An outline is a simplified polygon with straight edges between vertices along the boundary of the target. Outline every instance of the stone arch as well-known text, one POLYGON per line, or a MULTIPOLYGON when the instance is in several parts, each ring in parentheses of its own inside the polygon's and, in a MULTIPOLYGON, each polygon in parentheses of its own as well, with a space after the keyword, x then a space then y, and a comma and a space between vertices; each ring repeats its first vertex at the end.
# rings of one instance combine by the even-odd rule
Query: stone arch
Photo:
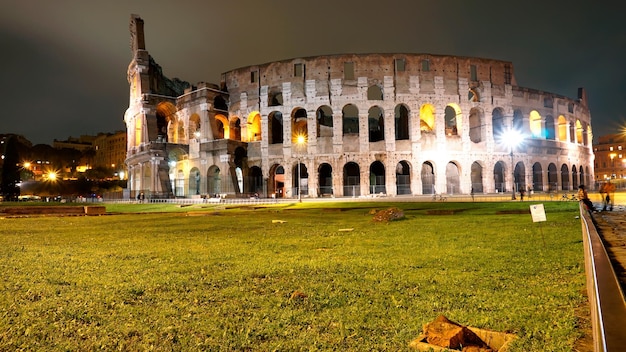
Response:
POLYGON ((567 135, 568 128, 568 124, 567 120, 563 115, 559 115, 557 123, 558 123, 557 130, 557 140, 562 141, 566 141, 568 140, 567 135))
POLYGON ((435 128, 435 107, 431 104, 423 104, 420 109, 420 131, 425 132, 433 132, 435 128))
POLYGON ((532 110, 530 113, 529 118, 529 126, 531 134, 532 137, 537 138, 542 138, 543 136, 542 125, 542 117, 536 110, 532 110))
POLYGON ((532 169, 533 180, 532 181, 532 186, 531 186, 533 191, 543 191, 543 170, 542 165, 538 162, 537 162, 533 164, 532 169))
POLYGON ((515 168, 513 174, 514 181, 513 186, 513 191, 516 192, 514 191, 526 190, 526 181, 525 176, 526 174, 525 167, 524 163, 520 161, 516 163, 515 168))
POLYGON ((506 170, 505 163, 501 161, 498 161, 494 166, 494 171, 493 169, 494 177, 494 188, 496 191, 501 193, 506 192, 505 171, 506 170))
POLYGON ((262 171, 260 167, 255 165, 249 168, 249 174, 248 172, 247 182, 243 183, 247 185, 246 192, 251 195, 258 196, 262 194, 264 186, 263 185, 263 176, 262 171))
POLYGON ((239 145, 234 151, 233 161, 230 165, 230 170, 231 184, 233 185, 235 192, 237 196, 241 196, 245 191, 245 182, 249 171, 247 165, 247 150, 239 145))
POLYGON ((383 112, 381 108, 377 106, 374 106, 369 109, 368 114, 368 124, 369 142, 375 142, 379 141, 384 140, 385 133, 384 116, 383 112))
POLYGON ((574 164, 572 167, 572 189, 574 189, 574 190, 578 187, 579 181, 578 174, 578 170, 576 166, 574 164))
POLYGON ((331 107, 326 105, 319 107, 316 111, 316 118, 317 138, 332 137, 333 135, 333 112, 331 107))
POLYGON ((579 185, 584 185, 585 183, 585 174, 583 166, 581 166, 583 165, 579 166, 579 185))
POLYGON ((583 128, 582 124, 580 120, 576 120, 576 143, 580 144, 584 144, 583 133, 583 128))
POLYGON ((445 107, 444 113, 445 129, 445 135, 450 136, 458 135, 460 128, 462 125, 461 112, 460 108, 457 104, 451 103, 445 107))
POLYGON ((201 185, 201 175, 200 170, 196 167, 195 167, 190 170, 188 178, 188 194, 192 196, 195 195, 200 195, 201 185))
POLYGON ((422 194, 436 194, 435 183, 436 182, 434 165, 429 161, 427 161, 422 164, 421 171, 420 176, 421 174, 422 186, 422 194))
POLYGON ((307 115, 306 109, 300 107, 292 109, 291 118, 292 136, 292 140, 296 138, 296 136, 308 136, 307 115))
POLYGON ((505 129, 504 113, 502 108, 495 108, 492 112, 492 131, 494 140, 500 140, 502 135, 504 134, 505 129))
POLYGON ((344 196, 360 196, 360 168, 358 164, 354 162, 349 162, 344 165, 343 170, 343 192, 344 196))
POLYGON ((282 113, 278 111, 272 111, 268 116, 268 144, 283 144, 283 120, 282 113))
POLYGON ((483 167, 478 161, 474 161, 471 166, 470 174, 471 184, 471 189, 469 189, 475 193, 484 193, 483 180, 483 167))
POLYGON ((549 140, 555 140, 556 136, 556 132, 554 119, 551 115, 547 115, 545 119, 545 138, 549 140))
POLYGON ((333 189, 332 170, 332 166, 327 163, 321 163, 318 168, 318 183, 319 189, 318 194, 321 196, 330 195, 334 195, 333 189))
POLYGON ((370 164, 369 172, 369 186, 370 194, 386 194, 385 166, 381 161, 377 160, 370 164))
POLYGON ((230 127, 228 119, 223 115, 219 114, 215 116, 216 128, 215 134, 213 135, 217 137, 214 139, 228 139, 230 130, 229 132, 230 127))
POLYGON ((352 104, 347 104, 342 110, 342 125, 343 123, 342 129, 344 135, 349 134, 359 134, 359 121, 358 108, 352 104))
POLYGON ((308 170, 305 164, 298 160, 293 167, 292 172, 292 189, 293 189, 292 193, 295 197, 309 194, 308 193, 308 170))
POLYGON ((561 190, 570 190, 570 179, 568 166, 566 164, 562 164, 561 169, 561 190))
POLYGON ((221 171, 218 166, 214 165, 208 168, 206 177, 207 181, 207 192, 210 197, 216 197, 223 192, 221 186, 222 182, 221 177, 221 171))
POLYGON ((378 84, 377 86, 376 84, 369 87, 368 86, 367 95, 367 99, 370 100, 383 100, 383 93, 382 89, 378 84))
POLYGON ((406 105, 402 104, 398 104, 394 110, 395 132, 395 140, 409 140, 409 133, 410 129, 409 122, 409 111, 406 105))
MULTIPOLYGON (((157 134, 155 140, 158 142, 171 142, 176 143, 175 138, 177 135, 176 133, 178 129, 178 119, 176 115, 177 111, 176 107, 172 103, 168 102, 162 102, 157 105, 156 110, 156 114, 157 134)), ((151 137, 150 140, 154 140, 151 137)))
POLYGON ((457 163, 451 161, 446 164, 446 194, 453 194, 461 192, 460 181, 460 169, 457 163))
POLYGON ((176 147, 172 149, 168 149, 167 159, 167 163, 169 167, 169 173, 168 171, 170 181, 169 186, 171 189, 168 190, 167 187, 162 187, 164 192, 171 191, 175 197, 181 197, 185 196, 185 176, 183 171, 184 163, 188 156, 182 148, 176 147))
POLYGON ((233 140, 240 141, 241 141, 241 121, 239 117, 237 116, 232 116, 230 120, 230 124, 229 128, 230 132, 228 138, 233 140))
POLYGON ((478 143, 482 141, 484 137, 484 119, 482 110, 478 108, 471 108, 468 120, 469 124, 469 135, 471 142, 478 143))
POLYGON ((396 166, 396 191, 398 195, 411 194, 411 170, 409 162, 405 160, 401 160, 396 166))
POLYGON ((247 141, 262 141, 262 135, 261 116, 258 111, 254 111, 249 114, 247 119, 248 123, 247 130, 247 141))
POLYGON ((556 166, 553 162, 548 165, 547 174, 548 188, 548 192, 556 191, 558 188, 558 175, 556 166))
POLYGON ((279 164, 274 164, 269 168, 268 183, 268 192, 272 198, 283 198, 285 195, 285 176, 284 167, 279 164))

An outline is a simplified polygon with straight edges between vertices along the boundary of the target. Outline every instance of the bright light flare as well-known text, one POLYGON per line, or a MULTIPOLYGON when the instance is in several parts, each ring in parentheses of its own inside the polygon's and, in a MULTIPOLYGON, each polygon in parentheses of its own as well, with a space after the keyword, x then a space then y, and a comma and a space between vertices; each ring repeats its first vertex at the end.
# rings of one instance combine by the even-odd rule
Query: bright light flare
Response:
POLYGON ((50 181, 56 181, 58 177, 58 175, 56 171, 50 171, 46 173, 47 179, 50 181))
POLYGON ((501 143, 502 143, 508 146, 512 149, 517 147, 518 146, 523 142, 524 138, 523 134, 520 131, 512 129, 506 129, 501 135, 501 143))

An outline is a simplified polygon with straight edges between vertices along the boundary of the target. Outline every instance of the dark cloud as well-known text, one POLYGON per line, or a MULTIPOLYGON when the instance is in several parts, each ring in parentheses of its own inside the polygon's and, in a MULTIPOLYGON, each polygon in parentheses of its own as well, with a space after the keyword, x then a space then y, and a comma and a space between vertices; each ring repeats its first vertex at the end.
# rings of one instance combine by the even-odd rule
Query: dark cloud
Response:
POLYGON ((592 124, 595 136, 615 132, 615 126, 625 120, 621 106, 626 94, 626 77, 623 62, 626 52, 626 29, 621 20, 619 11, 589 2, 582 5, 564 1, 529 1, 513 3, 491 0, 472 2, 460 0, 426 1, 417 0, 361 1, 318 0, 307 4, 284 0, 183 1, 148 0, 91 2, 75 0, 15 2, 0 12, 0 44, 3 49, 0 68, 3 112, 0 122, 0 133, 21 133, 36 143, 50 143, 54 139, 124 129, 123 116, 128 104, 128 88, 126 70, 131 58, 128 27, 130 15, 134 12, 144 18, 147 49, 163 68, 165 74, 195 83, 202 81, 218 83, 220 74, 235 68, 296 57, 346 53, 402 52, 483 57, 512 61, 519 85, 575 98, 579 87, 587 89, 593 119, 592 124))

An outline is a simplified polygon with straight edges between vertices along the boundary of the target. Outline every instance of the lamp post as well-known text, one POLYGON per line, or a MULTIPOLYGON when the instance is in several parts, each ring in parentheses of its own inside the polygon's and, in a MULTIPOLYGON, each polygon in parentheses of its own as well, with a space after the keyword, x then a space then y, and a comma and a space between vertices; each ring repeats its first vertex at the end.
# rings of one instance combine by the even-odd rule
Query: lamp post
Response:
POLYGON ((515 173, 514 156, 513 152, 515 147, 521 142, 523 138, 519 131, 512 129, 508 129, 502 134, 501 138, 504 143, 508 144, 509 148, 509 153, 511 161, 512 188, 512 194, 511 199, 514 200, 516 199, 515 192, 515 173))
POLYGON ((513 146, 514 145, 510 144, 510 156, 511 160, 512 180, 512 195, 511 199, 514 200, 516 199, 515 192, 515 170, 513 152, 513 146))
MULTIPOLYGON (((300 190, 301 185, 300 154, 298 154, 297 163, 297 187, 296 187, 298 194, 298 201, 302 203, 301 196, 301 188, 300 190)), ((297 149, 299 149, 305 144, 306 140, 305 136, 300 134, 296 137, 296 141, 297 149)))

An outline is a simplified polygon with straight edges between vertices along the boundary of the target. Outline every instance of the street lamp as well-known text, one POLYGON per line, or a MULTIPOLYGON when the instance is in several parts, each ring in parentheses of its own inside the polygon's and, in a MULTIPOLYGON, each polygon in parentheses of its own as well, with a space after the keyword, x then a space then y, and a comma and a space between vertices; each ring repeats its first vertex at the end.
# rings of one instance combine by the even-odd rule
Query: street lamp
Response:
MULTIPOLYGON (((301 191, 300 189, 301 185, 301 181, 300 160, 300 154, 298 154, 297 163, 297 187, 296 187, 298 194, 298 201, 301 202, 301 191)), ((300 134, 296 136, 296 141, 297 149, 299 149, 306 143, 306 139, 305 135, 300 134)))
POLYGON ((503 133, 501 137, 503 142, 509 146, 509 152, 511 160, 512 185, 512 195, 511 199, 514 200, 516 199, 515 194, 515 170, 513 150, 520 144, 523 138, 520 132, 516 130, 512 129, 508 129, 503 133))

